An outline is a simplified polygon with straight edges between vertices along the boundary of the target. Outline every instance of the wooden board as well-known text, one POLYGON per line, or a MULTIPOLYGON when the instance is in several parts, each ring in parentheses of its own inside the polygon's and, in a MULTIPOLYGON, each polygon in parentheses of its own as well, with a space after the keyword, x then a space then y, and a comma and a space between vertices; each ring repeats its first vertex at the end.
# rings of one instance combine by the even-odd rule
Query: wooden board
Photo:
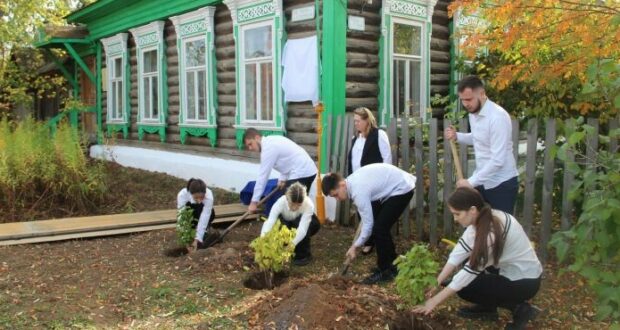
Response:
MULTIPOLYGON (((176 223, 176 209, 153 211, 136 213, 107 215, 88 217, 81 217, 36 221, 0 224, 0 241, 15 240, 38 237, 63 235, 99 231, 104 231, 167 224, 172 224, 176 223)), ((216 218, 213 223, 232 222, 246 211, 246 207, 241 204, 230 204, 228 205, 215 206, 216 218)))

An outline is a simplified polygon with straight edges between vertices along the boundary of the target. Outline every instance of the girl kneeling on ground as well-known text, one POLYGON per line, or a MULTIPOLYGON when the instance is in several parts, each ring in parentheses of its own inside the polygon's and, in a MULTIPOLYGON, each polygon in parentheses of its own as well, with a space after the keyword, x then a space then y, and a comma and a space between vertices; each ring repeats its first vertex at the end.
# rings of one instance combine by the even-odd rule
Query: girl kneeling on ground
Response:
POLYGON ((287 189, 286 194, 278 199, 271 208, 268 219, 262 226, 261 236, 263 236, 271 230, 278 218, 280 218, 282 224, 289 228, 297 228, 296 235, 293 241, 295 248, 295 255, 292 261, 293 265, 300 266, 307 265, 312 259, 310 238, 317 233, 320 228, 320 224, 317 217, 314 213, 314 206, 311 200, 307 196, 306 187, 298 182, 296 182, 287 189))
MULTIPOLYGON (((491 209, 476 190, 469 188, 459 188, 448 198, 448 205, 456 221, 466 228, 437 279, 438 283, 444 282, 463 262, 467 261, 464 266, 452 279, 446 288, 430 299, 422 306, 418 306, 413 310, 418 313, 429 314, 437 306, 450 296, 456 293, 463 299, 475 305, 461 308, 458 312, 459 316, 470 318, 497 319, 497 307, 505 308, 512 312, 514 322, 507 324, 506 329, 524 329, 527 323, 535 318, 540 310, 526 301, 537 295, 541 281, 542 267, 523 228, 515 218, 505 212, 491 209)), ((435 290, 431 289, 427 296, 432 295, 435 290)))
POLYGON ((192 225, 196 230, 195 238, 192 244, 188 247, 188 251, 192 252, 198 249, 205 248, 203 244, 206 233, 209 226, 215 217, 215 213, 213 208, 214 200, 213 194, 211 190, 207 188, 205 182, 200 179, 191 178, 188 182, 186 187, 179 192, 177 198, 177 207, 179 210, 185 207, 190 207, 193 211, 193 215, 194 221, 192 225))

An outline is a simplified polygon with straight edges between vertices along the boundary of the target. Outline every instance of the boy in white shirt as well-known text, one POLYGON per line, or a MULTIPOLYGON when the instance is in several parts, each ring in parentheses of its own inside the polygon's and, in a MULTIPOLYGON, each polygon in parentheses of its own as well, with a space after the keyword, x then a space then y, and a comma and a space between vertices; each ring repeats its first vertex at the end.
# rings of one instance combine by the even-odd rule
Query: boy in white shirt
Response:
POLYGON ((391 281, 396 275, 396 268, 393 263, 397 256, 391 233, 391 228, 403 212, 412 198, 415 186, 416 177, 390 164, 376 163, 363 166, 345 179, 337 173, 328 173, 322 180, 322 189, 324 194, 342 201, 351 198, 357 207, 361 218, 361 229, 360 234, 346 253, 347 259, 352 260, 357 256, 358 251, 372 234, 377 253, 377 268, 361 283, 368 284, 391 281))
POLYGON ((246 130, 243 138, 246 148, 252 151, 260 152, 260 166, 259 175, 256 181, 251 202, 247 210, 254 213, 257 208, 257 204, 261 196, 264 192, 265 186, 272 169, 276 170, 281 174, 277 184, 279 189, 290 186, 293 182, 299 182, 306 187, 308 193, 317 173, 317 168, 313 160, 305 150, 288 138, 281 136, 270 136, 262 137, 258 130, 250 128, 246 130))

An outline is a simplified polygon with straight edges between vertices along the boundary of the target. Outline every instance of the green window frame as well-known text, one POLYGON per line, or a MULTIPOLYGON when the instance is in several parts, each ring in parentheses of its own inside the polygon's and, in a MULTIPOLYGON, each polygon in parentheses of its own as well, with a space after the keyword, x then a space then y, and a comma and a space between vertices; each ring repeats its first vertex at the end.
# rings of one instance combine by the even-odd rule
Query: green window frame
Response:
POLYGON ((138 80, 138 131, 139 139, 142 140, 145 133, 158 134, 161 142, 165 142, 166 137, 168 97, 167 78, 166 49, 163 35, 164 25, 164 21, 155 21, 146 25, 133 29, 129 29, 136 43, 138 80))
POLYGON ((243 148, 242 136, 247 128, 252 127, 261 131, 263 135, 285 135, 285 106, 281 86, 282 71, 281 62, 281 53, 285 37, 284 26, 284 19, 281 0, 274 0, 258 2, 254 0, 223 0, 231 12, 233 23, 233 34, 235 41, 235 53, 237 90, 235 123, 236 135, 236 142, 239 149, 243 148), (269 31, 268 44, 261 48, 254 37, 263 36, 265 31, 269 31), (257 49, 257 53, 246 53, 251 46, 257 49))
MULTIPOLYGON (((388 125, 393 118, 399 118, 398 110, 405 109, 404 113, 413 116, 419 116, 427 121, 427 110, 430 105, 430 43, 432 31, 432 18, 436 0, 393 0, 384 2, 382 17, 379 55, 380 59, 380 78, 379 119, 380 125, 384 127, 388 125), (418 29, 419 35, 415 35, 419 40, 420 48, 407 54, 402 51, 394 51, 398 47, 396 31, 397 27, 412 28, 411 32, 418 29), (399 105, 401 88, 405 95, 399 105), (403 78, 398 75, 406 72, 403 78), (419 77, 419 80, 414 80, 413 77, 419 77), (399 86, 399 82, 403 82, 403 86, 399 86), (413 69, 414 75, 410 74, 413 69)), ((406 36, 409 32, 403 30, 406 36)))
POLYGON ((127 44, 128 33, 120 33, 112 37, 101 39, 104 49, 106 55, 107 81, 105 82, 107 91, 107 106, 106 124, 108 136, 111 136, 113 132, 122 132, 123 138, 127 139, 130 125, 130 102, 129 98, 130 92, 130 85, 129 78, 130 68, 127 44))
POLYGON ((174 25, 177 37, 177 46, 179 62, 179 90, 180 98, 179 127, 182 144, 185 144, 188 135, 197 136, 208 136, 211 146, 215 147, 217 139, 217 123, 216 119, 217 107, 217 85, 215 61, 214 28, 214 19, 215 7, 210 6, 191 12, 170 18, 174 25))

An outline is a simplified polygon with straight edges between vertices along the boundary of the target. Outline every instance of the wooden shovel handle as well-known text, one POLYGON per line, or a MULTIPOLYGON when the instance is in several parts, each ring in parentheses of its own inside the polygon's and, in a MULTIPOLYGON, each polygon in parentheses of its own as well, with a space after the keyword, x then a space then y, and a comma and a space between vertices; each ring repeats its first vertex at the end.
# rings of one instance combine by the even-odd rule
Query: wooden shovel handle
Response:
MULTIPOLYGON (((234 228, 241 222, 247 218, 248 216, 252 214, 251 212, 247 211, 244 214, 234 222, 221 233, 220 236, 209 245, 210 246, 220 241, 234 228)), ((282 189, 277 188, 273 190, 266 196, 257 203, 257 207, 262 205, 279 191, 282 189)))
POLYGON ((464 178, 463 175, 460 159, 458 152, 458 148, 456 145, 455 141, 451 139, 450 142, 451 149, 456 170, 457 174, 457 179, 459 180, 464 178))

